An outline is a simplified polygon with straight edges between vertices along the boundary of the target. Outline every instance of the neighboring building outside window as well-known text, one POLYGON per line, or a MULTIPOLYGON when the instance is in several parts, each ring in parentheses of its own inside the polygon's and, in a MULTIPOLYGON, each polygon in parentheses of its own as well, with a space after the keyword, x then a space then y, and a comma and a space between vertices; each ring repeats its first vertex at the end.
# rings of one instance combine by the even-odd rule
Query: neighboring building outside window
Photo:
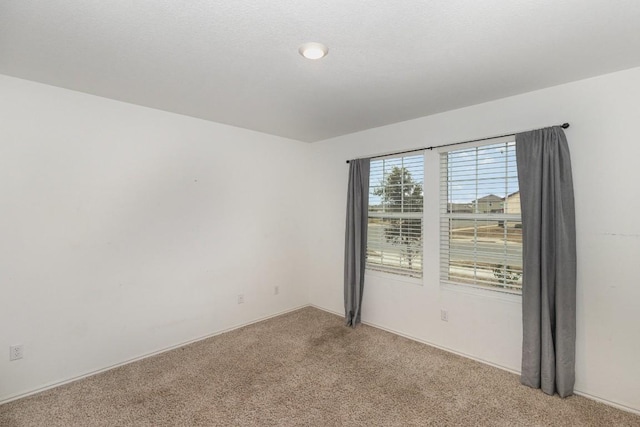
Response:
POLYGON ((421 278, 423 270, 423 194, 424 168, 424 154, 421 152, 410 156, 375 159, 371 159, 368 222, 367 269, 416 278, 421 278))
POLYGON ((522 288, 522 228, 519 191, 515 152, 515 143, 512 137, 500 141, 441 152, 441 284, 459 284, 519 294, 522 288))

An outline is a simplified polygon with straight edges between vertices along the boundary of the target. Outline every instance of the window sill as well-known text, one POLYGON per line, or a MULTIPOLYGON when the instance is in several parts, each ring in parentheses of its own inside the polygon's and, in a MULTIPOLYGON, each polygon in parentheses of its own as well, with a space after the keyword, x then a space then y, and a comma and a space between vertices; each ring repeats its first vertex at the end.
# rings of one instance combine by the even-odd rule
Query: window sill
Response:
POLYGON ((522 305, 522 298, 521 294, 510 293, 486 288, 462 284, 457 284, 445 282, 440 282, 440 288, 441 290, 450 292, 459 293, 491 299, 503 301, 522 305))
POLYGON ((367 269, 365 271, 365 278, 370 277, 378 279, 383 279, 388 281, 392 281, 405 283, 419 286, 423 286, 423 279, 410 277, 397 274, 387 273, 375 270, 367 269))

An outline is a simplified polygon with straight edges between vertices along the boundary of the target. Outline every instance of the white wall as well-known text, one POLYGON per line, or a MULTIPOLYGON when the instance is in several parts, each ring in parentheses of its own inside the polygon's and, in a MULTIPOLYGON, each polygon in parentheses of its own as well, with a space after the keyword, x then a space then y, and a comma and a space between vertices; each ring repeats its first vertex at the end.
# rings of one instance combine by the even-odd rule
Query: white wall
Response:
MULTIPOLYGON (((332 311, 343 312, 342 272, 347 171, 346 159, 400 150, 448 143, 569 122, 572 126, 566 131, 572 155, 576 208, 578 261, 576 391, 640 411, 640 292, 638 262, 640 258, 640 186, 640 145, 637 128, 640 123, 640 68, 630 70, 362 132, 321 142, 312 146, 314 171, 314 203, 308 211, 314 213, 314 233, 311 243, 310 299, 312 304, 332 311)), ((425 268, 423 285, 416 285, 371 275, 367 276, 362 315, 364 321, 516 371, 520 370, 521 328, 521 304, 518 298, 499 298, 492 292, 475 293, 440 288, 438 281, 438 175, 437 153, 429 151, 426 155, 425 198, 425 268), (449 322, 440 321, 440 308, 449 310, 449 322)))
MULTIPOLYGON (((640 254, 640 191, 638 187, 640 148, 634 127, 640 122, 640 69, 635 69, 367 131, 310 145, 7 77, 0 77, 0 356, 12 344, 24 343, 25 359, 13 362, 0 357, 0 401, 165 348, 308 303, 342 313, 343 232, 348 158, 458 141, 570 121, 567 135, 572 153, 578 228, 578 294, 577 391, 640 411, 640 289, 636 264, 640 254), (237 294, 245 293, 246 304, 236 305, 237 294), (280 296, 272 295, 275 285, 280 286, 280 296)), ((438 283, 437 192, 437 160, 434 153, 427 153, 425 278, 421 286, 373 276, 367 278, 363 320, 513 370, 519 370, 521 331, 520 300, 440 288, 438 283), (440 308, 449 310, 449 322, 440 322, 440 308)))
POLYGON ((8 77, 0 76, 0 401, 42 387, 308 303, 305 276, 307 229, 302 212, 308 190, 304 179, 310 145, 8 77), (23 343, 25 359, 12 362, 7 359, 9 345, 23 343), (245 293, 246 304, 237 305, 237 294, 245 293), (280 286, 280 295, 274 296, 274 286, 280 286))

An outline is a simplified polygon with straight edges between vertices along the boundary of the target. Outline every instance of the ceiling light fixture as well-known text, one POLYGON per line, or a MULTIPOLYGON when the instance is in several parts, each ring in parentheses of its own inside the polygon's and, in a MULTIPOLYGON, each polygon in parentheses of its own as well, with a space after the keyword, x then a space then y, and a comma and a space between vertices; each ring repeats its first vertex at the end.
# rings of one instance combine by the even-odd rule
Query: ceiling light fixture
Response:
POLYGON ((314 60, 322 58, 328 54, 328 48, 324 45, 320 43, 314 42, 309 42, 301 45, 299 49, 299 53, 306 58, 314 60))

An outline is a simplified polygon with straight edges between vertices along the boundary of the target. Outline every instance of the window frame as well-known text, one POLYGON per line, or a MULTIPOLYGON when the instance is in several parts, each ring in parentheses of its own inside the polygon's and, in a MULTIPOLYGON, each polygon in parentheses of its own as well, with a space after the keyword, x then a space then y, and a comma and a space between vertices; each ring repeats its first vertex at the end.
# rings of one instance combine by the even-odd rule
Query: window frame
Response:
MULTIPOLYGON (((420 237, 419 250, 420 268, 412 271, 405 271, 401 268, 385 267, 385 264, 369 263, 369 253, 371 240, 367 238, 367 257, 365 265, 365 274, 377 277, 415 284, 422 284, 424 276, 424 204, 425 150, 420 150, 415 152, 402 154, 394 154, 382 157, 371 159, 371 167, 376 162, 385 162, 391 160, 402 159, 403 164, 405 158, 411 158, 420 157, 422 175, 416 180, 422 188, 422 203, 421 210, 417 212, 377 212, 371 210, 371 204, 369 203, 367 218, 368 234, 370 238, 370 222, 371 218, 383 219, 405 219, 420 220, 420 237)), ((371 202, 372 189, 370 176, 369 202, 371 202)), ((379 250, 383 254, 383 248, 379 250)), ((387 175, 383 174, 383 179, 387 175)))
MULTIPOLYGON (((451 219, 472 220, 484 220, 512 222, 521 223, 521 213, 460 213, 448 212, 449 179, 448 164, 443 159, 443 155, 456 151, 489 146, 498 144, 515 143, 515 135, 482 141, 438 148, 439 180, 439 238, 440 242, 439 247, 440 260, 439 267, 439 282, 441 287, 450 290, 461 290, 482 294, 503 295, 508 298, 521 297, 522 293, 522 286, 521 281, 519 289, 510 289, 488 284, 478 284, 477 276, 473 276, 475 283, 464 283, 451 278, 450 273, 451 262, 449 257, 450 253, 450 241, 451 229, 449 224, 451 219)), ((507 197, 516 193, 508 192, 503 199, 505 204, 507 197)), ((477 241, 477 222, 474 230, 474 237, 477 241)), ((506 265, 507 257, 505 253, 505 267, 506 265)), ((477 251, 475 245, 473 251, 477 251)))

